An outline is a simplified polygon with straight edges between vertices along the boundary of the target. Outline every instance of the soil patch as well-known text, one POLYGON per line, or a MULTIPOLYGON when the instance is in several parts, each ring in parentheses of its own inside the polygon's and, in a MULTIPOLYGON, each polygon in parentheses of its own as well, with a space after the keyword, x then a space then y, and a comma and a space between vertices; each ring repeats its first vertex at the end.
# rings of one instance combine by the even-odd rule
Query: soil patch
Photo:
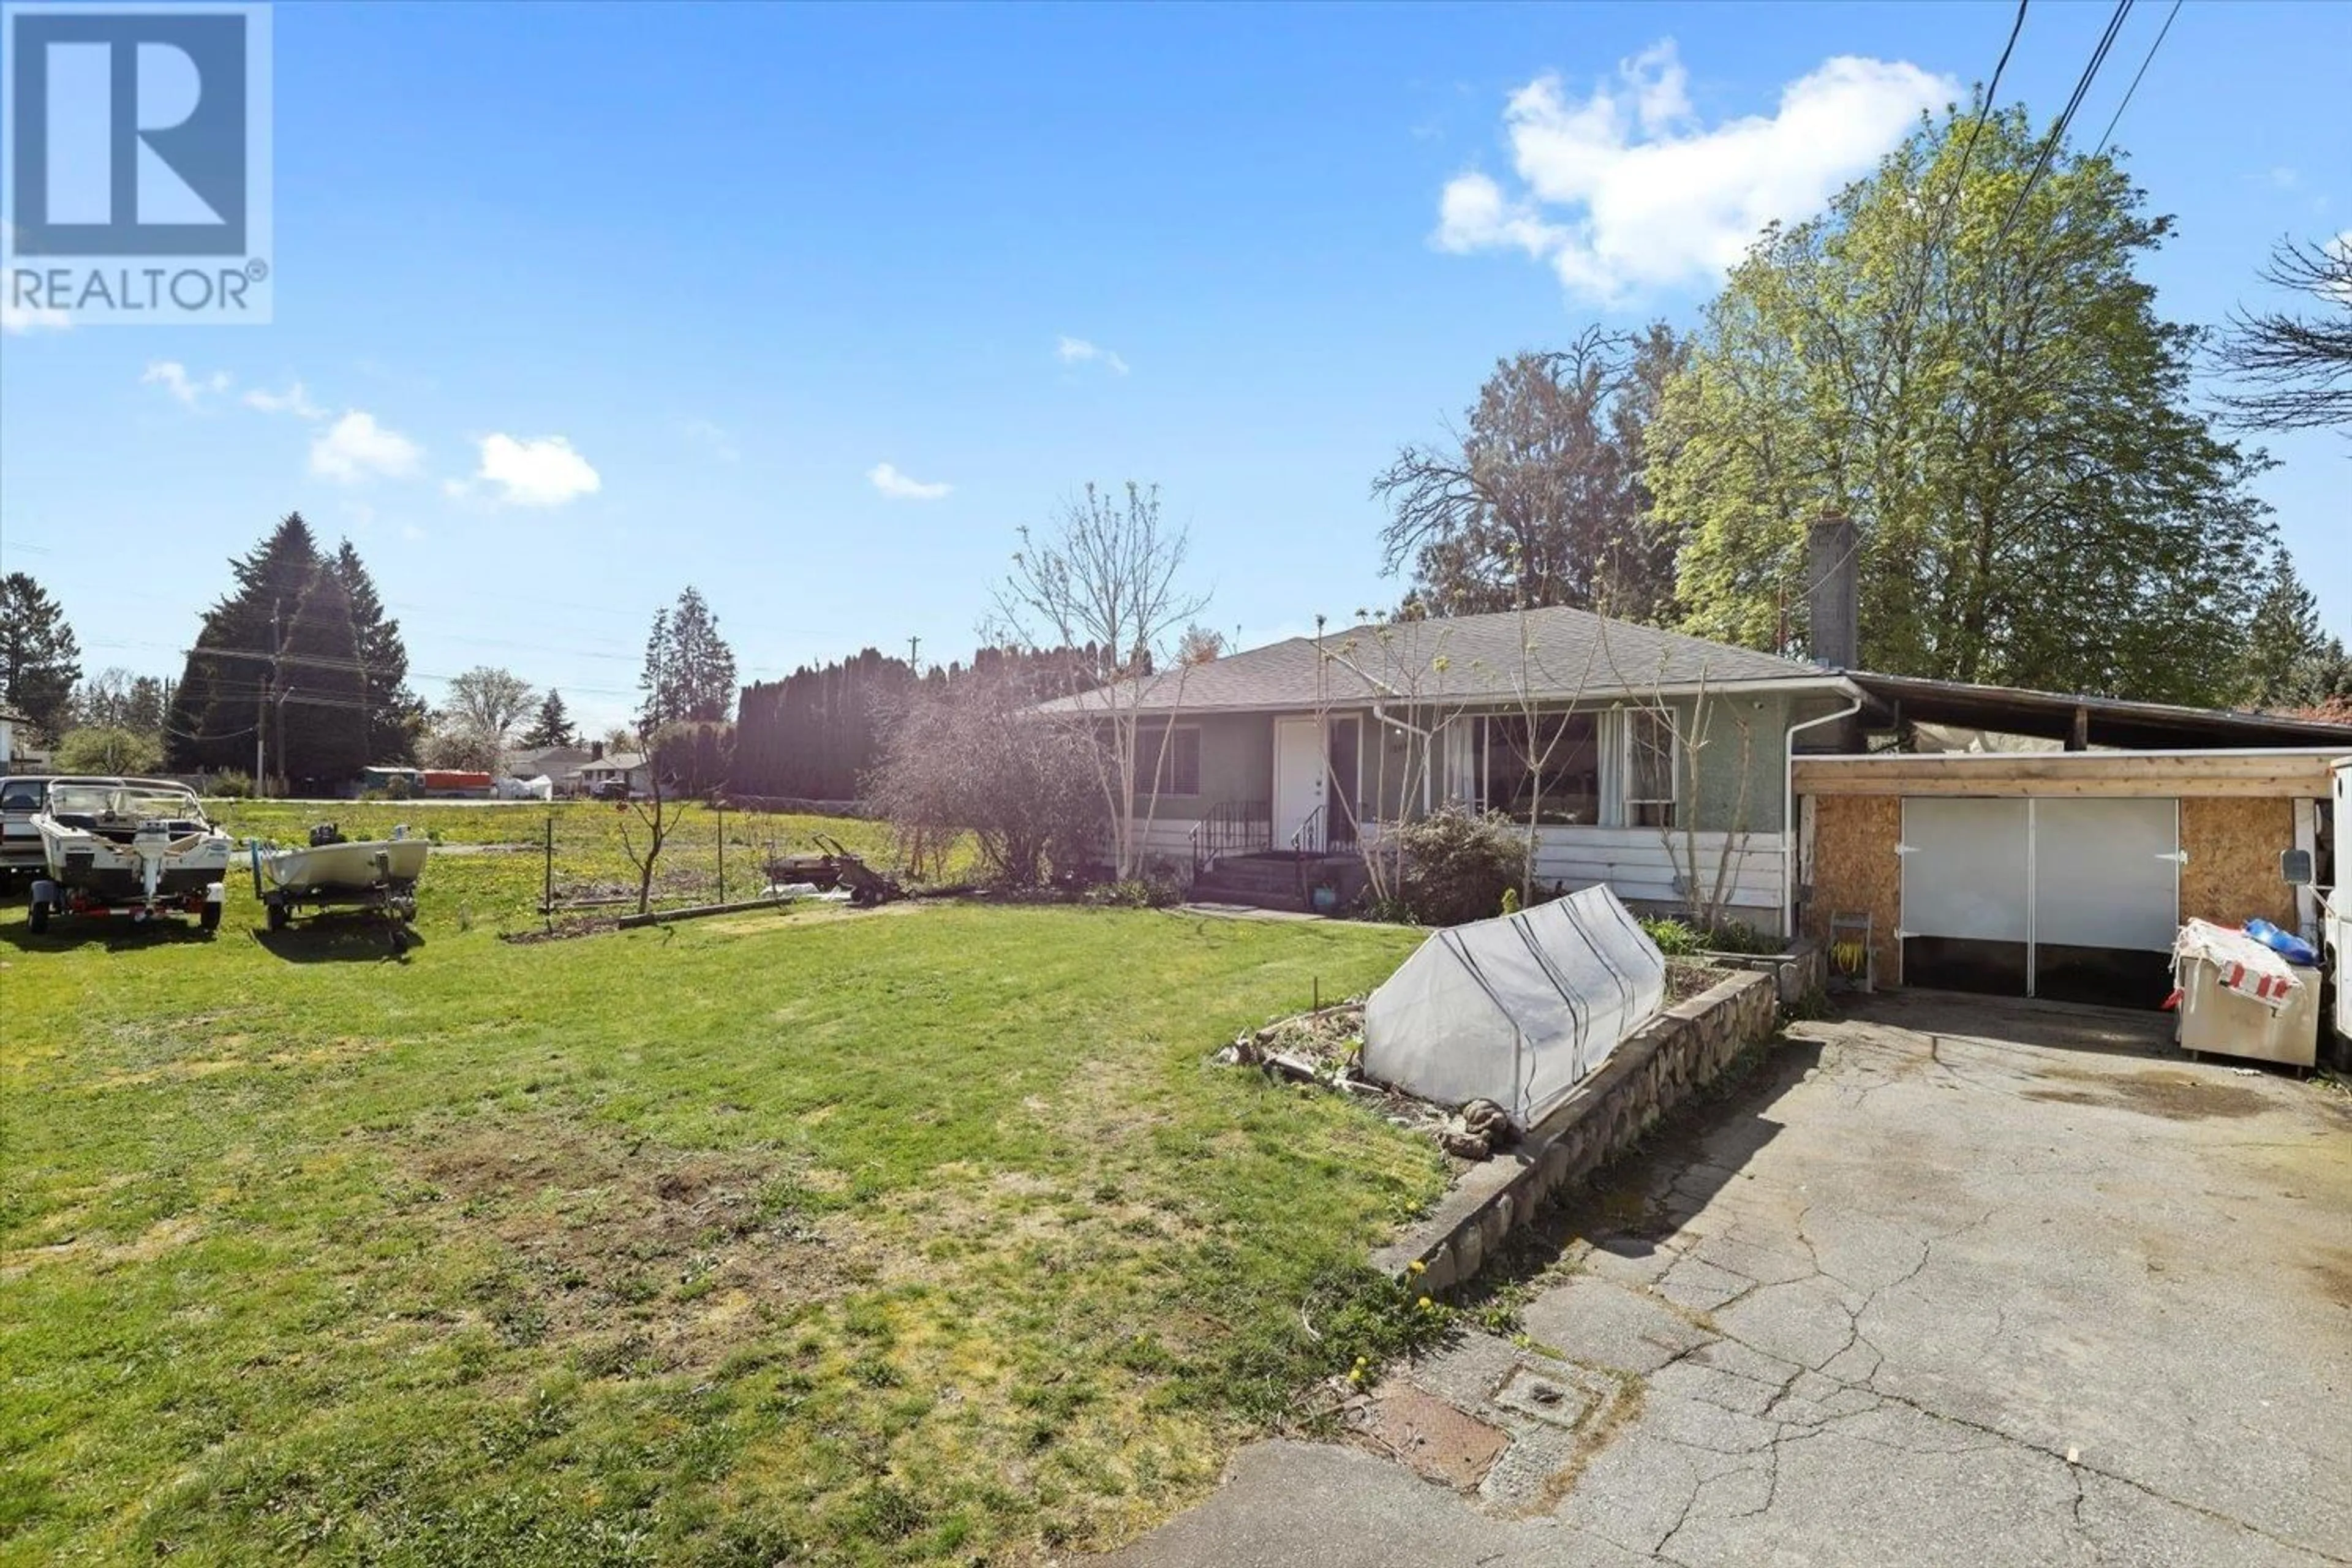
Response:
POLYGON ((557 1121, 502 1123, 405 1156, 420 1197, 455 1236, 489 1241, 499 1266, 468 1290, 480 1317, 510 1342, 568 1344, 589 1375, 637 1375, 708 1368, 762 1321, 761 1310, 827 1299, 870 1271, 856 1261, 850 1224, 771 1154, 688 1153, 625 1144, 597 1131, 557 1121))

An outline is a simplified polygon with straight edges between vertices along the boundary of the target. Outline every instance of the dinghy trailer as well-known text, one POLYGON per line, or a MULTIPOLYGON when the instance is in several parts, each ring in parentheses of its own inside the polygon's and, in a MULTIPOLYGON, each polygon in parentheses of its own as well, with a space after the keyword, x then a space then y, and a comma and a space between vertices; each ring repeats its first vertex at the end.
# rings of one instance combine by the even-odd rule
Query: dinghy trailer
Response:
POLYGON ((389 839, 348 841, 333 823, 312 826, 308 847, 268 850, 257 840, 247 841, 255 894, 265 909, 268 926, 273 931, 282 931, 305 909, 314 914, 338 909, 374 914, 393 922, 394 946, 404 945, 403 930, 415 915, 415 888, 429 849, 429 840, 409 837, 406 826, 396 826, 389 839))

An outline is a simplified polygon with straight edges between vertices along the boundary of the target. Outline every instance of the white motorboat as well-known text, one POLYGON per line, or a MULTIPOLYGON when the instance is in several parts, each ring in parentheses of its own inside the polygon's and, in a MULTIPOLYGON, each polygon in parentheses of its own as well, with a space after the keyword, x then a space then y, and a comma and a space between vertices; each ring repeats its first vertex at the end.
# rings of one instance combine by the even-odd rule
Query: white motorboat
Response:
POLYGON ((123 916, 142 922, 164 914, 195 915, 204 930, 216 930, 222 915, 225 874, 236 847, 206 818, 194 791, 170 782, 114 777, 66 777, 50 780, 33 824, 41 837, 47 872, 32 885, 28 924, 34 932, 42 932, 55 914, 123 916))
POLYGON ((410 836, 404 824, 384 839, 346 840, 333 823, 313 827, 308 846, 266 850, 257 844, 253 848, 257 896, 264 902, 270 929, 283 929, 298 906, 356 905, 380 909, 404 921, 414 917, 415 883, 422 875, 431 841, 410 836))

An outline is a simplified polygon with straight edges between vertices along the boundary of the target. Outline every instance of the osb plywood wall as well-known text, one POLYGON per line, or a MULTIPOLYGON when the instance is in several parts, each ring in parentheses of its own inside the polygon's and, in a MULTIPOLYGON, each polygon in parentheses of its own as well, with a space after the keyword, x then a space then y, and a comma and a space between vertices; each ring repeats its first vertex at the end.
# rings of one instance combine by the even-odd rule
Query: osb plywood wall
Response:
POLYGON ((1902 811, 1899 796, 1842 795, 1816 797, 1812 802, 1811 896, 1804 909, 1804 932, 1826 944, 1832 915, 1871 915, 1875 978, 1881 985, 1893 985, 1899 979, 1899 948, 1895 935, 1900 916, 1900 858, 1894 852, 1901 835, 1902 811))
POLYGON ((2233 927, 2258 916, 2291 931, 2298 926, 2294 890, 2280 879, 2279 852, 2294 847, 2294 803, 2286 799, 2187 797, 2179 801, 2180 842, 2188 856, 2180 874, 2180 913, 2183 921, 2193 918, 2233 927))

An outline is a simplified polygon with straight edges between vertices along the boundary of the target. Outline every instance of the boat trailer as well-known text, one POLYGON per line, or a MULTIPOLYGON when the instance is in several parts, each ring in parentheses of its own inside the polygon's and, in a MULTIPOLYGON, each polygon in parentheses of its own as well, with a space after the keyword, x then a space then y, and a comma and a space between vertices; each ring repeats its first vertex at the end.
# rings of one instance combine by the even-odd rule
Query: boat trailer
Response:
MULTIPOLYGON (((282 931, 307 909, 310 919, 331 910, 354 910, 381 917, 394 923, 394 946, 404 945, 404 927, 413 923, 416 911, 415 879, 391 877, 385 851, 374 855, 375 879, 371 884, 271 887, 265 882, 261 863, 262 841, 248 838, 247 847, 255 896, 265 907, 267 925, 271 931, 282 931)), ((314 845, 321 842, 314 829, 314 845)))

